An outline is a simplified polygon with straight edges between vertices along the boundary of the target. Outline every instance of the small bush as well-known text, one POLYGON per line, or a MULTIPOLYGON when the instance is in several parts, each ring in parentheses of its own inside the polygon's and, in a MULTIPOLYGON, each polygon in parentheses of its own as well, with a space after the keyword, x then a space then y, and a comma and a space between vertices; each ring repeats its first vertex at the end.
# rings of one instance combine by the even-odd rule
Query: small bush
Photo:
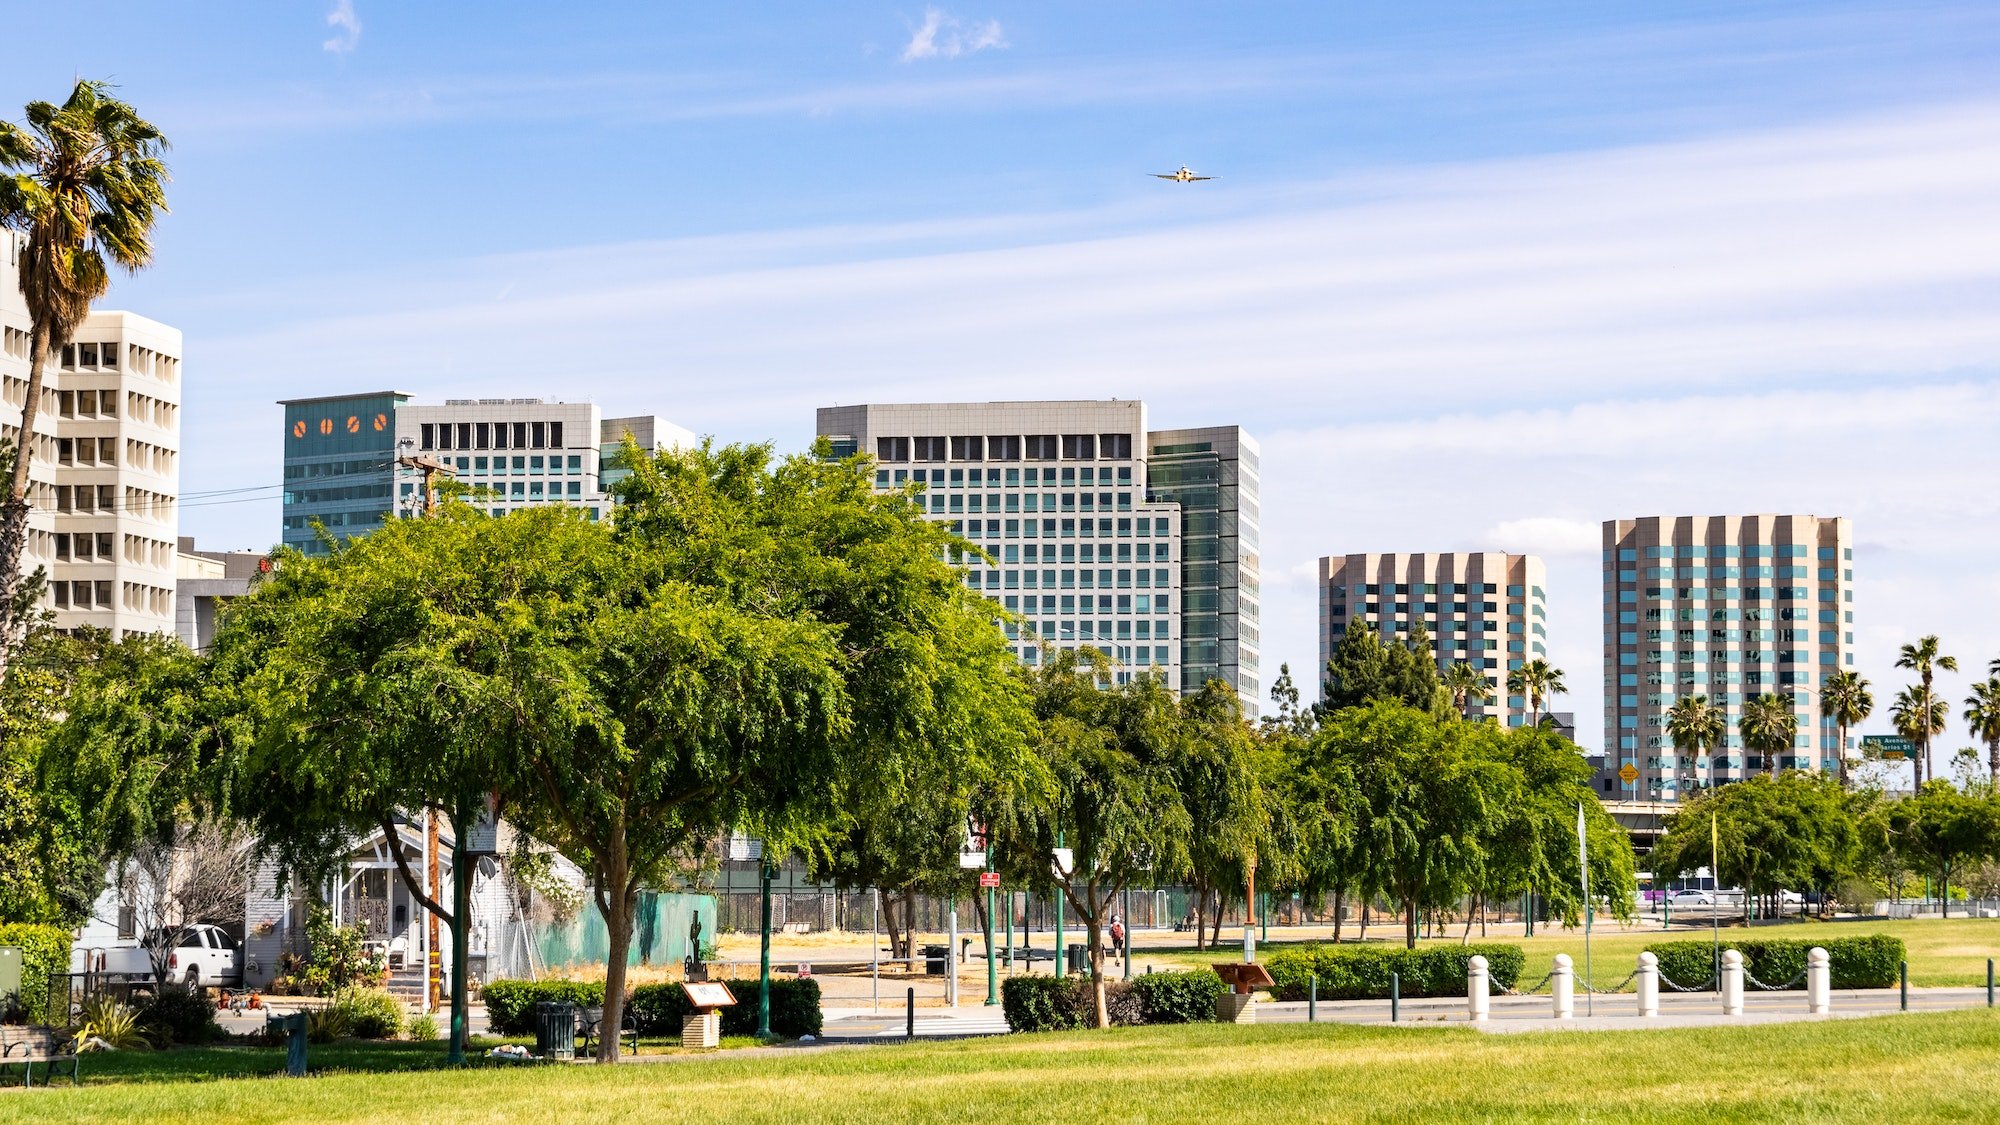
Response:
MULTIPOLYGON (((1903 941, 1887 935, 1865 935, 1820 941, 1770 938, 1724 939, 1720 944, 1722 950, 1735 949, 1743 955, 1748 971, 1766 985, 1785 985, 1804 971, 1809 950, 1818 945, 1829 953, 1831 988, 1888 988, 1898 984, 1900 963, 1907 957, 1903 941)), ((1694 940, 1652 943, 1644 947, 1659 957, 1658 968, 1664 977, 1683 987, 1699 987, 1713 978, 1715 942, 1694 940)), ((1803 981, 1789 987, 1803 988, 1803 981)))
MULTIPOLYGON (((1011 1029, 1018 1032, 1031 1032, 1084 1029, 1096 1026, 1092 982, 1087 976, 1069 976, 1060 979, 1049 977, 1017 977, 1006 980, 1002 986, 1002 1008, 1011 1029)), ((1145 999, 1136 982, 1106 981, 1106 1012, 1112 1026, 1133 1026, 1145 1023, 1145 999)))
POLYGON ((323 1008, 310 1010, 307 1015, 307 1035, 309 1043, 325 1045, 346 1037, 350 1034, 349 1013, 336 1005, 323 1008))
POLYGON ((1149 1024, 1184 1023, 1214 1021, 1216 1000, 1228 992, 1228 987, 1212 969, 1200 969, 1186 972, 1153 973, 1134 978, 1132 983, 1141 1005, 1142 1022, 1149 1024))
POLYGON ((120 1050, 143 1049, 151 1045, 134 1009, 108 996, 98 995, 85 1003, 82 1013, 82 1023, 74 1036, 81 1046, 89 1040, 99 1040, 108 1048, 120 1050))
MULTIPOLYGON (((603 981, 579 981, 556 979, 534 981, 501 979, 487 983, 481 992, 487 1008, 489 1029, 499 1035, 525 1035, 533 1033, 535 1004, 542 1001, 568 1002, 582 1008, 602 1005, 604 996, 603 981)), ((678 1034, 678 1022, 673 1033, 678 1034)))
POLYGON ((401 1031, 404 1015, 401 1003, 386 991, 360 988, 350 988, 334 993, 332 1006, 344 1011, 350 1035, 365 1039, 392 1039, 401 1031))
MULTIPOLYGON (((771 982, 771 1031, 778 1037, 795 1039, 808 1034, 818 1036, 822 1031, 821 994, 819 983, 812 978, 794 979, 774 978, 771 982)), ((660 983, 634 988, 627 1005, 639 1035, 679 1036, 683 1017, 691 1010, 684 991, 679 983, 660 983)), ((740 982, 731 990, 738 1003, 722 1009, 721 1032, 725 1035, 755 1035, 758 1011, 756 982, 740 982)))
POLYGON ((439 1034, 437 1023, 430 1014, 424 1013, 411 1016, 406 1020, 404 1029, 408 1039, 414 1042, 428 1042, 436 1040, 439 1034))
POLYGON ((176 986, 167 986, 138 1009, 138 1022, 159 1044, 198 1045, 208 1043, 220 1035, 220 1028, 216 1022, 214 1005, 204 994, 176 986))
POLYGON ((25 923, 0 924, 0 946, 20 948, 22 955, 21 993, 17 996, 0 995, 0 1020, 18 1019, 27 1022, 51 1024, 66 1022, 67 998, 62 998, 54 1005, 49 1004, 48 977, 68 972, 72 941, 71 931, 56 926, 25 923))
POLYGON ((1518 946, 1493 944, 1454 946, 1433 945, 1414 949, 1374 945, 1327 946, 1314 943, 1274 954, 1265 964, 1275 981, 1270 993, 1277 1000, 1306 1000, 1312 976, 1317 975, 1320 999, 1377 999, 1389 997, 1391 974, 1397 974, 1401 997, 1464 996, 1471 956, 1485 956, 1492 982, 1501 989, 1513 988, 1525 964, 1525 955, 1518 946))

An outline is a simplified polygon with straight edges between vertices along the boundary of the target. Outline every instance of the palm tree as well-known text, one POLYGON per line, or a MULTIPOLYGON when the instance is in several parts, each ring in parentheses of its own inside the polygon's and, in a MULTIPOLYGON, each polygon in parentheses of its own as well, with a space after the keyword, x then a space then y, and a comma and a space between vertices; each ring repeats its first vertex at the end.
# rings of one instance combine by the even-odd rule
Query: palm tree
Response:
POLYGON ((166 168, 159 155, 168 147, 159 130, 109 94, 106 83, 80 79, 62 106, 36 101, 25 106, 26 127, 0 121, 0 225, 27 234, 19 265, 19 283, 30 318, 30 367, 8 488, 0 507, 0 681, 4 679, 31 608, 22 604, 20 563, 29 521, 28 491, 35 422, 41 402, 48 358, 68 343, 96 300, 108 291, 112 265, 133 272, 152 261, 152 225, 165 209, 166 168))
POLYGON ((1788 697, 1775 694, 1762 694, 1744 703, 1738 726, 1746 749, 1764 756, 1766 776, 1776 776, 1778 755, 1794 746, 1799 720, 1788 697))
POLYGON ((1972 734, 1986 744, 1988 751, 1989 778, 1996 792, 2000 792, 2000 674, 1993 674, 1986 682, 1973 685, 1963 716, 1972 734))
POLYGON ((1467 661, 1457 661, 1444 671, 1443 682, 1445 687, 1451 691, 1454 707, 1462 715, 1466 715, 1469 703, 1475 701, 1483 705, 1491 701, 1494 694, 1493 686, 1482 671, 1467 661))
POLYGON ((1666 729, 1679 757, 1690 764, 1689 779, 1694 780, 1693 759, 1703 756, 1721 740, 1726 730, 1725 712, 1701 693, 1680 698, 1668 709, 1666 729))
POLYGON ((1891 717, 1898 733, 1918 746, 1918 754, 1913 779, 1913 793, 1922 790, 1923 764, 1932 737, 1944 731, 1948 717, 1948 706, 1946 700, 1929 695, 1920 685, 1912 685, 1899 693, 1891 710, 1891 717))
MULTIPOLYGON (((1944 708, 1934 707, 1933 676, 1935 670, 1958 671, 1958 664, 1954 657, 1941 654, 1939 636, 1926 635, 1913 644, 1902 645, 1896 667, 1918 671, 1921 691, 1921 710, 1927 715, 1933 712, 1943 714, 1944 708)), ((1931 738, 1945 729, 1941 718, 1934 726, 1928 722, 1920 724, 1924 732, 1919 738, 1917 765, 1914 777, 1915 789, 1920 791, 1929 768, 1931 738)))
POLYGON ((1529 727, 1538 726, 1543 705, 1550 696, 1567 693, 1562 671, 1551 666, 1545 659, 1535 658, 1510 671, 1507 680, 1510 693, 1525 695, 1530 703, 1529 727))
POLYGON ((1848 753, 1847 742, 1849 730, 1867 719, 1872 712, 1874 702, 1868 681, 1854 671, 1836 671, 1827 677, 1821 692, 1821 714, 1834 721, 1839 730, 1838 778, 1844 789, 1848 783, 1848 753))

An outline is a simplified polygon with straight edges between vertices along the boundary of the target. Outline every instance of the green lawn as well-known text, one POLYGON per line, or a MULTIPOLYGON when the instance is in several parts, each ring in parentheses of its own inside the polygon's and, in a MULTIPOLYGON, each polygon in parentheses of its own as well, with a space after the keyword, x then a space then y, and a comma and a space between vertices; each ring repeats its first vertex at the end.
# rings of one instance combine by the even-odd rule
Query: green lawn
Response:
POLYGON ((2000 1044, 2000 1015, 1981 1010, 1811 1024, 1693 1030, 1495 1035, 1445 1028, 1362 1028, 1322 1025, 1168 1027, 810 1051, 739 1052, 690 1062, 607 1067, 482 1067, 460 1071, 410 1072, 441 1057, 437 1045, 322 1048, 313 1057, 326 1071, 306 1081, 248 1076, 278 1069, 276 1050, 214 1049, 94 1060, 86 1089, 0 1093, 0 1120, 87 1122, 478 1121, 931 1122, 1400 1120, 1979 1120, 1992 1111, 2000 1044))
MULTIPOLYGON (((1987 958, 2000 958, 2000 920, 1954 918, 1946 920, 1854 922, 1794 922, 1751 929, 1723 927, 1723 939, 1750 937, 1807 940, 1881 933, 1902 938, 1908 949, 1912 986, 1984 985, 1987 958)), ((1600 989, 1616 985, 1633 971, 1638 953, 1650 942, 1665 940, 1706 940, 1709 930, 1675 928, 1670 932, 1599 932, 1591 937, 1593 981, 1600 989)), ((1584 942, 1580 931, 1539 932, 1533 939, 1523 938, 1517 926, 1490 927, 1488 939, 1480 939, 1475 929, 1472 940, 1521 945, 1528 954, 1521 986, 1531 986, 1547 974, 1557 953, 1570 953, 1580 975, 1584 965, 1584 942)), ((1137 967, 1150 963, 1160 969, 1208 965, 1220 959, 1240 959, 1240 944, 1225 942, 1219 952, 1197 952, 1190 947, 1167 950, 1139 949, 1134 957, 1137 967)), ((1272 941, 1259 946, 1266 953, 1281 947, 1282 930, 1273 928, 1272 941)), ((1455 945, 1455 937, 1420 943, 1455 945)), ((1377 928, 1371 927, 1371 945, 1377 928)))

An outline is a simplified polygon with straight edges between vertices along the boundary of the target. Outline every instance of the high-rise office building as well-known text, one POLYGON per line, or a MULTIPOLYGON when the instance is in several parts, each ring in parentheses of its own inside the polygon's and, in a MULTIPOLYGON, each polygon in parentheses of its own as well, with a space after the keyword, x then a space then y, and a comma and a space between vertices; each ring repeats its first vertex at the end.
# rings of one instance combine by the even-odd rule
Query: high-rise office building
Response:
POLYGON ((442 404, 412 403, 404 392, 381 392, 286 401, 284 543, 312 554, 325 550, 315 523, 339 540, 363 535, 416 508, 421 475, 398 464, 399 456, 414 454, 442 462, 459 482, 483 490, 472 501, 499 514, 525 504, 566 503, 585 507, 596 519, 609 509, 606 487, 619 476, 615 456, 628 434, 645 449, 685 446, 696 441, 691 432, 652 416, 605 419, 596 405, 527 399, 450 400, 442 404))
POLYGON ((1148 432, 1144 403, 1128 400, 1048 402, 866 405, 821 408, 816 427, 840 455, 863 450, 877 458, 877 488, 921 485, 920 505, 992 556, 966 564, 966 583, 1022 616, 1025 625, 1008 630, 1020 659, 1035 664, 1043 647, 1097 647, 1117 662, 1119 680, 1157 671, 1184 692, 1215 676, 1233 683, 1251 715, 1256 714, 1256 451, 1254 442, 1234 428, 1148 432), (1187 553, 1189 520, 1201 545, 1198 559, 1187 553), (1189 605, 1190 587, 1202 593, 1198 606, 1189 605))
MULTIPOLYGON (((171 633, 174 628, 175 548, 178 538, 181 332, 125 311, 90 313, 67 344, 48 359, 34 433, 29 496, 31 513, 22 566, 28 573, 43 567, 49 580, 41 605, 53 611, 57 628, 101 627, 115 637, 130 633, 171 633)), ((23 240, 18 233, 0 232, 5 262, 0 279, 0 439, 18 443, 29 374, 31 322, 16 280, 23 240)))
POLYGON ((1745 747, 1737 728, 1745 701, 1767 693, 1784 697, 1800 720, 1795 747, 1775 763, 1781 769, 1836 769, 1842 753, 1837 728, 1820 715, 1819 688, 1828 674, 1853 667, 1852 530, 1848 519, 1805 515, 1708 516, 1607 521, 1603 526, 1605 761, 1599 788, 1640 800, 1677 800, 1693 787, 1705 788, 1762 772, 1767 764, 1745 747), (1680 699, 1699 693, 1724 710, 1727 731, 1721 744, 1701 756, 1681 756, 1667 731, 1667 711, 1680 699))
POLYGON ((1387 639, 1412 633, 1420 623, 1430 636, 1441 670, 1463 661, 1484 673, 1493 696, 1488 704, 1468 700, 1468 715, 1500 719, 1509 725, 1522 725, 1529 712, 1527 699, 1507 694, 1507 673, 1530 659, 1547 657, 1545 567, 1537 556, 1494 552, 1356 554, 1322 557, 1319 562, 1320 627, 1319 646, 1321 670, 1350 630, 1357 625, 1377 631, 1387 639))
POLYGON ((1147 498, 1178 504, 1182 510, 1181 645, 1181 689, 1191 693, 1208 680, 1219 678, 1237 688, 1249 715, 1257 715, 1261 692, 1260 665, 1259 457, 1257 443, 1238 426, 1150 431, 1147 437, 1147 498))

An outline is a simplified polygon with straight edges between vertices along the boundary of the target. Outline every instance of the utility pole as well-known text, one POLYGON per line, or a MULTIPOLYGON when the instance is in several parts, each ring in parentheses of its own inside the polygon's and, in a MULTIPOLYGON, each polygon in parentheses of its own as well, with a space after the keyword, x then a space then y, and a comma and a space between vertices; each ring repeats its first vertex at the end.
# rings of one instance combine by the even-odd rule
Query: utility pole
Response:
POLYGON ((411 452, 415 444, 412 439, 406 438, 399 442, 399 449, 403 451, 396 459, 399 466, 418 470, 422 475, 422 489, 419 497, 418 517, 430 516, 435 504, 434 489, 434 476, 441 472, 452 476, 452 468, 439 459, 411 452))

